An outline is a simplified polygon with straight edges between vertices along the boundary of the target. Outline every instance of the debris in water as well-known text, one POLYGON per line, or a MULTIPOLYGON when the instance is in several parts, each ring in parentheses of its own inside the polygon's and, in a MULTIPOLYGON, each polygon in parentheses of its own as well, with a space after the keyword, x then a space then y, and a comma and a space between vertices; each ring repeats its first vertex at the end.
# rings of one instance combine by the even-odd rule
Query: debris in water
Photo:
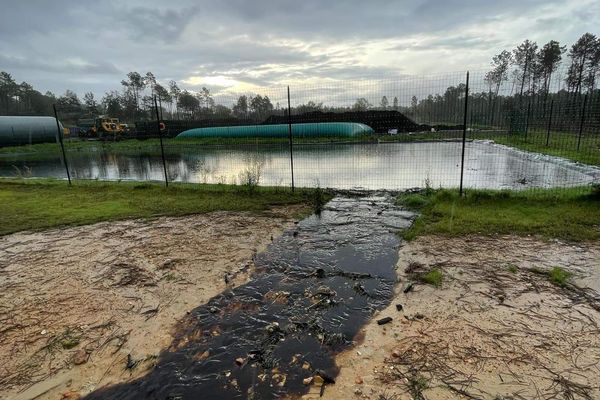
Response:
POLYGON ((312 376, 304 379, 303 380, 303 384, 306 385, 310 385, 312 383, 314 378, 312 376))
POLYGON ((334 384, 335 382, 335 378, 323 370, 321 369, 319 369, 315 371, 317 375, 321 377, 323 379, 324 383, 330 384, 334 384))
POLYGON ((377 324, 379 325, 383 325, 388 323, 392 321, 392 318, 390 317, 387 317, 377 320, 377 324))
POLYGON ((245 360, 244 358, 240 357, 238 358, 236 358, 235 362, 238 366, 242 366, 244 364, 245 360))
POLYGON ((278 322, 273 322, 268 325, 267 324, 266 330, 269 334, 273 334, 281 331, 280 327, 278 322))

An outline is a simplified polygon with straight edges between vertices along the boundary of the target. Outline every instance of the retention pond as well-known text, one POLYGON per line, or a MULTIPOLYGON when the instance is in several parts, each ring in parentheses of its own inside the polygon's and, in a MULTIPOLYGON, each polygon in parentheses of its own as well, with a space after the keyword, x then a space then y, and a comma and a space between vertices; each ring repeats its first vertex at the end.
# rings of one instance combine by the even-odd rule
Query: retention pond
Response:
MULTIPOLYGON (((319 186, 340 189, 398 190, 429 185, 433 187, 458 187, 460 179, 461 142, 422 142, 416 143, 329 144, 294 146, 294 177, 297 186, 310 187, 319 186)), ((466 150, 464 180, 466 187, 487 189, 578 186, 600 181, 600 169, 554 157, 520 151, 513 148, 482 141, 474 141, 467 144, 466 150)), ((170 181, 202 183, 243 183, 249 175, 259 175, 261 185, 289 185, 291 181, 289 149, 285 146, 247 146, 229 147, 188 145, 180 147, 167 147, 166 167, 170 181)), ((159 181, 165 179, 159 148, 151 152, 147 150, 108 151, 99 145, 85 151, 68 151, 68 160, 72 177, 79 179, 159 181)), ((23 176, 66 178, 65 171, 58 153, 54 157, 38 158, 30 154, 0 156, 0 176, 23 176)))

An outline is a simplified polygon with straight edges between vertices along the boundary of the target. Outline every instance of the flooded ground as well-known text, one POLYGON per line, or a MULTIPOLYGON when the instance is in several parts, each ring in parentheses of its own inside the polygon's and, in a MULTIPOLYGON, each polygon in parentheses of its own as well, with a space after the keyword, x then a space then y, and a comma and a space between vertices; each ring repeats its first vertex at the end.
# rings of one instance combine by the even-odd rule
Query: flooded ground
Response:
MULTIPOLYGON (((429 185, 433 187, 458 187, 460 179, 461 142, 426 142, 419 143, 342 144, 300 145, 294 146, 294 177, 297 186, 312 187, 316 186, 341 189, 361 188, 373 190, 385 189, 398 190, 429 185)), ((521 189, 531 187, 576 186, 600 181, 600 169, 570 162, 559 158, 524 152, 516 149, 481 141, 466 143, 465 187, 494 189, 505 188, 521 189)), ((289 151, 286 146, 254 146, 224 147, 191 145, 187 148, 168 151, 167 164, 169 179, 173 181, 204 183, 240 183, 248 173, 260 174, 260 185, 289 185, 291 181, 289 151)), ((163 169, 158 150, 152 154, 140 152, 122 153, 104 153, 101 149, 94 152, 69 152, 68 156, 72 177, 79 179, 140 180, 163 180, 163 169)), ((0 157, 0 176, 14 176, 20 174, 36 177, 66 177, 60 158, 22 162, 17 156, 11 157, 0 157)))
POLYGON ((373 320, 363 328, 364 341, 336 358, 340 371, 335 385, 325 392, 324 400, 366 399, 427 399, 436 400, 459 399, 600 399, 600 243, 567 243, 528 237, 505 236, 493 237, 472 236, 457 238, 424 236, 402 247, 398 264, 399 283, 391 304, 375 316, 374 320, 386 317, 394 318, 389 324, 379 326, 373 320), (572 274, 572 280, 563 286, 552 283, 546 273, 557 266, 572 274), (439 287, 419 282, 418 275, 436 269, 443 277, 439 287), (411 291, 403 292, 409 282, 415 282, 411 291))
POLYGON ((254 268, 253 257, 286 229, 294 226, 294 214, 307 211, 301 206, 286 206, 259 213, 217 212, 192 216, 105 222, 86 226, 54 229, 42 232, 23 232, 0 237, 0 376, 0 400, 48 399, 75 399, 100 387, 130 380, 146 374, 155 363, 160 352, 172 343, 175 324, 194 308, 227 289, 248 282, 254 268))
POLYGON ((324 385, 333 383, 338 370, 335 364, 335 354, 353 343, 361 326, 379 309, 386 307, 391 298, 396 280, 395 269, 400 241, 396 232, 410 225, 414 214, 395 208, 392 204, 392 197, 382 196, 348 198, 338 197, 331 201, 321 213, 301 221, 296 228, 285 233, 255 258, 256 275, 249 283, 227 291, 195 309, 180 323, 172 345, 160 354, 157 364, 148 375, 129 383, 101 389, 89 395, 88 399, 168 398, 173 399, 201 398, 206 399, 260 399, 279 398, 287 394, 302 394, 313 388, 322 392, 324 385))
POLYGON ((409 226, 415 215, 393 206, 393 198, 383 195, 335 197, 322 212, 293 225, 288 217, 296 211, 282 208, 263 215, 228 213, 139 221, 114 222, 35 233, 18 233, 0 238, 0 318, 2 322, 0 340, 0 398, 20 399, 189 399, 263 399, 276 398, 333 399, 571 398, 591 399, 600 397, 600 328, 600 244, 592 243, 571 244, 528 237, 421 237, 406 245, 397 233, 409 226), (574 275, 565 286, 554 285, 546 272, 557 266, 574 275), (439 288, 422 282, 420 277, 435 268, 442 276, 439 288))

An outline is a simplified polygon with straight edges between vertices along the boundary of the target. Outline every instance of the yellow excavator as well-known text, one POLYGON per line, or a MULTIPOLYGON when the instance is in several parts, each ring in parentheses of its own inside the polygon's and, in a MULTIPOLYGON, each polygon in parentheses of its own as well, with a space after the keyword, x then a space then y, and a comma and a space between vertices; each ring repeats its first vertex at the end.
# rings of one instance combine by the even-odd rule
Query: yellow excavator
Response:
POLYGON ((117 118, 101 117, 79 120, 78 124, 80 128, 80 137, 99 138, 116 138, 120 137, 124 130, 122 125, 117 118))

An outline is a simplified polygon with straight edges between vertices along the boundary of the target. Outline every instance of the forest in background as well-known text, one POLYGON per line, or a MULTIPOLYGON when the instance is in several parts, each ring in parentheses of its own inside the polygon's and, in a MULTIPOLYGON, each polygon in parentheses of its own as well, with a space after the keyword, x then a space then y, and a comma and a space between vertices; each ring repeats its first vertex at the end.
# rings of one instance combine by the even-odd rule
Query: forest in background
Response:
MULTIPOLYGON (((501 126, 514 123, 515 115, 525 118, 546 118, 551 108, 555 116, 561 115, 562 125, 569 126, 582 114, 584 104, 594 126, 598 126, 598 106, 600 94, 597 85, 600 69, 600 39, 591 33, 586 33, 569 48, 553 40, 541 46, 527 39, 511 51, 504 50, 492 58, 491 68, 472 88, 470 95, 470 124, 489 126, 501 126)), ((7 71, 0 73, 0 115, 52 115, 52 104, 56 104, 60 111, 62 120, 75 126, 78 119, 106 115, 131 123, 154 119, 154 96, 159 102, 163 118, 172 120, 233 119, 261 121, 272 115, 284 115, 286 107, 272 101, 267 95, 253 94, 241 94, 229 104, 221 104, 205 86, 199 91, 183 90, 175 80, 162 85, 151 71, 144 74, 131 71, 121 83, 121 88, 106 92, 100 100, 90 91, 81 98, 70 89, 60 96, 50 92, 42 94, 26 82, 17 83, 7 71)), ((461 83, 420 98, 414 94, 410 99, 410 104, 400 104, 397 96, 383 95, 377 105, 373 104, 361 93, 345 106, 330 106, 315 98, 293 108, 294 114, 317 111, 330 112, 380 110, 398 110, 420 123, 456 123, 461 121, 466 84, 461 83)))

